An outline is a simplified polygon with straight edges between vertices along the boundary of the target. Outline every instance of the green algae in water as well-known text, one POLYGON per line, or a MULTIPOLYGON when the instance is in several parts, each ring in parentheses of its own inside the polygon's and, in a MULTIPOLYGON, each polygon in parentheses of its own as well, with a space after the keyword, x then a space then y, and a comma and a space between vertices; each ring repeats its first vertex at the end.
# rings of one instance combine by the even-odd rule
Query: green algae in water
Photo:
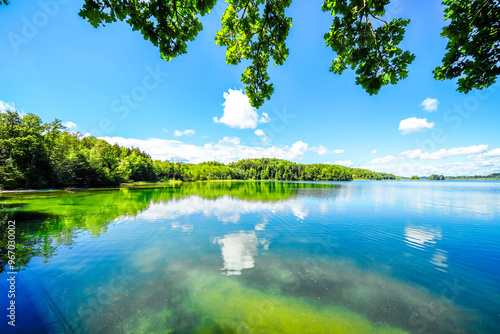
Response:
POLYGON ((173 333, 174 329, 169 328, 168 323, 172 313, 171 309, 166 309, 158 313, 141 317, 136 323, 136 319, 130 319, 121 329, 123 333, 132 334, 141 334, 145 333, 156 334, 166 334, 173 333))
POLYGON ((385 334, 406 333, 402 330, 372 323, 365 318, 347 309, 332 305, 326 306, 312 305, 304 299, 281 295, 274 291, 263 291, 246 286, 233 277, 223 276, 193 270, 188 276, 187 283, 190 289, 189 295, 186 307, 192 312, 197 315, 200 322, 194 333, 332 333, 381 333, 385 334))

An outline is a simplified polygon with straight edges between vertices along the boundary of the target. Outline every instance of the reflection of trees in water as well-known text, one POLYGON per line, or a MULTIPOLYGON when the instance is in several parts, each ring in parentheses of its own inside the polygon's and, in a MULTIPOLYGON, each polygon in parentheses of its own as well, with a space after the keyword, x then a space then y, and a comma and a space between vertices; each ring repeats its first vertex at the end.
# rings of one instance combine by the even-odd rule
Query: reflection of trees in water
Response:
MULTIPOLYGON (((55 254, 57 247, 63 246, 70 246, 74 243, 73 239, 74 235, 71 231, 62 229, 58 217, 53 215, 38 212, 13 210, 13 212, 8 212, 2 211, 3 221, 5 223, 0 226, 0 236, 1 234, 0 247, 1 252, 0 261, 0 275, 8 263, 8 254, 7 249, 8 241, 7 236, 8 236, 6 227, 9 220, 16 220, 15 238, 16 246, 15 252, 16 260, 16 267, 20 268, 24 267, 30 262, 33 257, 44 257, 47 261, 55 254)), ((5 209, 0 206, 0 210, 5 209)))
POLYGON ((7 232, 6 225, 8 220, 16 220, 16 262, 20 268, 26 266, 33 257, 43 257, 48 261, 54 254, 58 247, 72 245, 77 234, 85 230, 98 237, 107 230, 107 225, 119 217, 134 217, 139 213, 147 209, 152 203, 165 202, 194 195, 207 199, 215 199, 226 196, 248 201, 276 202, 286 200, 296 196, 304 189, 325 189, 335 187, 327 184, 274 182, 194 182, 192 183, 179 183, 143 185, 112 190, 90 190, 71 192, 45 192, 4 194, 0 203, 0 214, 3 223, 0 227, 0 251, 0 274, 4 271, 7 260, 7 232))

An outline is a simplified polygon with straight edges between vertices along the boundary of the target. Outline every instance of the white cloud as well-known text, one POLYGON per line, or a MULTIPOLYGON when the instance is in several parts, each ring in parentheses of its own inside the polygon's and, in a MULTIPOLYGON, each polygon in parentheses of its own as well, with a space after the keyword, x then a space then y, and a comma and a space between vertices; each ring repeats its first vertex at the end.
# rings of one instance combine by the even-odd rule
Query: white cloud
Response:
POLYGON ((268 113, 262 113, 260 119, 255 108, 252 107, 248 98, 241 90, 235 90, 229 89, 228 93, 224 92, 225 103, 223 103, 224 111, 223 115, 220 119, 216 117, 213 118, 214 122, 218 123, 222 123, 232 127, 243 129, 248 128, 256 128, 258 123, 268 123, 270 120, 268 113))
POLYGON ((0 112, 4 112, 8 110, 14 111, 15 109, 14 104, 9 104, 0 100, 0 112))
POLYGON ((324 164, 331 165, 331 162, 330 161, 326 161, 325 163, 324 161, 324 164))
POLYGON ((270 118, 268 114, 264 112, 263 112, 260 118, 259 119, 259 123, 266 123, 270 122, 270 118))
POLYGON ((316 147, 311 147, 310 151, 311 150, 316 152, 320 155, 324 155, 329 152, 328 151, 326 147, 322 145, 320 145, 316 147))
POLYGON ((265 136, 265 132, 263 130, 259 129, 255 130, 254 133, 258 136, 265 136))
POLYGON ((185 135, 186 135, 190 136, 195 134, 195 130, 191 129, 190 129, 182 131, 176 130, 175 129, 174 133, 173 133, 175 137, 179 137, 185 135))
POLYGON ((163 130, 165 133, 169 133, 167 132, 169 131, 164 128, 162 128, 162 132, 163 130))
POLYGON ((428 153, 423 152, 419 149, 406 151, 401 153, 406 156, 391 164, 376 164, 378 161, 368 163, 360 167, 379 172, 385 172, 408 177, 413 175, 426 176, 433 174, 442 174, 446 176, 477 175, 487 175, 500 172, 500 149, 496 148, 486 152, 487 145, 475 145, 475 146, 455 148, 428 153), (449 156, 463 156, 469 154, 466 160, 451 162, 441 163, 439 159, 449 156))
POLYGON ((398 160, 396 157, 389 155, 385 157, 383 157, 377 158, 370 161, 370 163, 375 164, 391 164, 397 162, 398 160))
POLYGON ((258 147, 223 143, 209 144, 202 146, 187 144, 177 140, 170 140, 155 138, 151 138, 146 140, 130 138, 114 137, 99 137, 112 144, 116 143, 125 147, 136 147, 150 154, 155 159, 161 160, 178 161, 193 163, 198 163, 206 161, 219 161, 225 163, 237 161, 241 159, 256 158, 275 158, 293 161, 301 160, 308 149, 308 144, 301 141, 298 141, 292 145, 280 146, 258 147))
POLYGON ((379 152, 375 149, 374 149, 370 152, 373 154, 375 154, 379 152))
POLYGON ((490 150, 490 151, 479 154, 473 154, 469 156, 468 157, 469 160, 479 161, 483 161, 487 159, 494 159, 498 158, 499 161, 500 159, 500 148, 495 148, 497 149, 490 150))
POLYGON ((302 159, 304 152, 308 150, 308 144, 301 141, 297 141, 297 142, 293 144, 290 150, 290 151, 293 155, 294 156, 301 157, 298 159, 302 159))
POLYGON ((490 151, 485 153, 484 155, 487 156, 492 156, 493 158, 493 156, 497 157, 495 156, 500 156, 500 148, 495 148, 497 149, 494 149, 490 151))
POLYGON ((427 98, 419 105, 424 108, 422 109, 425 111, 432 112, 437 110, 439 102, 438 99, 427 98))
POLYGON ((309 150, 317 153, 320 155, 324 155, 328 153, 331 154, 331 153, 335 154, 339 154, 344 152, 344 150, 342 149, 337 149, 330 151, 328 151, 327 147, 326 147, 322 145, 318 145, 318 146, 311 147, 309 150))
POLYGON ((347 167, 350 167, 354 165, 354 163, 352 161, 348 160, 344 161, 335 161, 334 163, 335 165, 339 165, 347 167))
POLYGON ((435 123, 433 122, 427 122, 427 118, 420 119, 415 117, 413 117, 401 121, 399 127, 399 129, 403 135, 414 132, 416 132, 427 129, 431 129, 434 128, 435 123))
POLYGON ((408 177, 413 175, 426 176, 433 174, 441 174, 447 176, 476 175, 487 175, 500 171, 500 158, 493 158, 489 160, 457 162, 436 164, 416 162, 409 163, 407 160, 401 159, 398 163, 387 165, 377 165, 369 163, 362 166, 360 168, 368 169, 379 172, 392 173, 396 175, 408 177))
POLYGON ((254 134, 260 137, 264 141, 266 141, 268 138, 264 131, 260 129, 258 129, 254 131, 254 134))
POLYGON ((409 150, 402 152, 401 151, 401 155, 403 155, 407 158, 410 159, 414 159, 418 158, 422 155, 423 151, 420 149, 416 149, 414 150, 409 150))
POLYGON ((76 129, 78 126, 73 122, 70 121, 62 123, 62 125, 68 129, 76 129))
POLYGON ((406 157, 406 158, 413 159, 436 160, 445 158, 451 156, 461 156, 465 155, 478 154, 486 151, 489 145, 473 145, 473 146, 448 149, 443 149, 436 151, 432 153, 424 152, 420 149, 410 150, 402 152, 400 153, 406 157))
POLYGON ((240 138, 236 137, 224 137, 223 139, 219 141, 219 144, 228 144, 239 145, 240 143, 240 138))

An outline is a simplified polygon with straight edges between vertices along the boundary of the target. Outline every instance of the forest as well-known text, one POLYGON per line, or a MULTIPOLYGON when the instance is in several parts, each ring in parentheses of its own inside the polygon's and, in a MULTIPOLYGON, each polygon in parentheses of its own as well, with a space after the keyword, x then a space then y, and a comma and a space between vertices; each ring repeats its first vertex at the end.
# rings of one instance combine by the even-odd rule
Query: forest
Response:
POLYGON ((16 111, 7 111, 0 114, 0 189, 30 189, 106 187, 117 186, 122 183, 138 181, 147 181, 151 182, 177 180, 186 181, 223 180, 287 180, 324 181, 349 181, 355 179, 379 180, 384 179, 395 179, 395 175, 326 164, 302 164, 276 159, 249 159, 227 164, 216 162, 207 162, 195 164, 154 160, 146 153, 136 148, 124 148, 96 138, 69 131, 57 119, 49 123, 43 123, 39 117, 33 114, 21 115, 16 111))

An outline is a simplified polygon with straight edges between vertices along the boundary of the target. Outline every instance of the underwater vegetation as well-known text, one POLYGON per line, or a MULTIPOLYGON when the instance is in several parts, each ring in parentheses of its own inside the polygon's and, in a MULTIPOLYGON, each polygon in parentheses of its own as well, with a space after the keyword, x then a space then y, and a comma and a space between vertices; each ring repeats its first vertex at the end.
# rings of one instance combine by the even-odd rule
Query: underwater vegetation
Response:
POLYGON ((217 274, 196 271, 192 271, 187 278, 190 290, 186 308, 198 315, 200 322, 199 327, 192 332, 197 333, 317 333, 382 333, 386 334, 407 333, 402 330, 379 324, 372 323, 362 316, 342 307, 333 305, 323 306, 310 304, 304 299, 283 295, 273 290, 263 291, 249 287, 230 276, 221 277, 217 274))

